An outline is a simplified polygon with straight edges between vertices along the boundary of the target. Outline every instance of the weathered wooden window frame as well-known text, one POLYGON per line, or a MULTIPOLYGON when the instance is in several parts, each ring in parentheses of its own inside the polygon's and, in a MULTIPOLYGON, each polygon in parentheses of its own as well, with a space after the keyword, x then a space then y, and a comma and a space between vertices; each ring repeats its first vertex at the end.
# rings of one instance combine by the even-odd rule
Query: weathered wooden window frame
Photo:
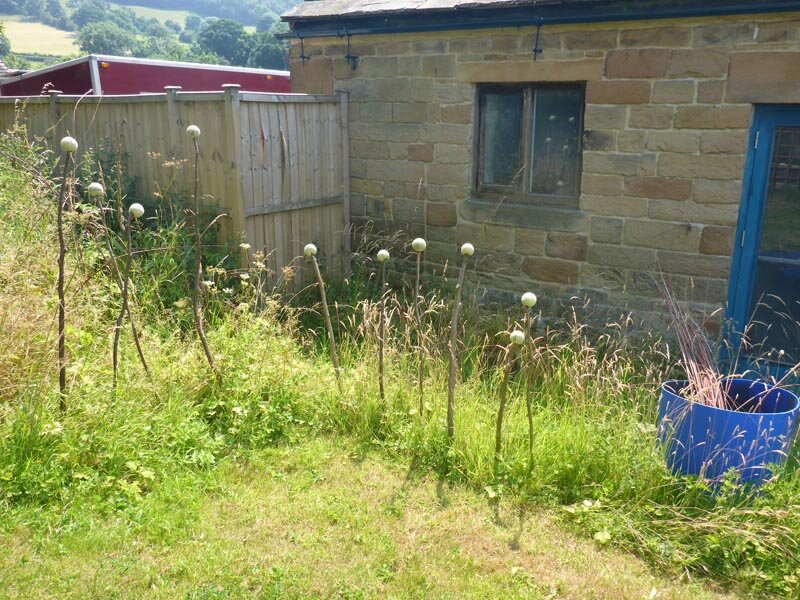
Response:
POLYGON ((531 147, 534 128, 534 92, 538 89, 553 89, 562 88, 579 89, 582 97, 582 105, 585 109, 585 84, 580 82, 560 82, 556 83, 491 84, 478 84, 476 91, 476 129, 473 146, 474 168, 473 193, 476 197, 491 200, 501 200, 514 203, 555 207, 578 208, 579 204, 582 167, 583 131, 584 111, 581 110, 579 127, 577 161, 576 170, 577 176, 575 196, 559 196, 527 192, 531 187, 531 147), (520 142, 521 146, 519 154, 522 160, 518 172, 521 168, 521 177, 517 178, 517 185, 496 185, 483 183, 483 151, 485 116, 484 106, 486 93, 522 91, 524 95, 523 99, 520 142))

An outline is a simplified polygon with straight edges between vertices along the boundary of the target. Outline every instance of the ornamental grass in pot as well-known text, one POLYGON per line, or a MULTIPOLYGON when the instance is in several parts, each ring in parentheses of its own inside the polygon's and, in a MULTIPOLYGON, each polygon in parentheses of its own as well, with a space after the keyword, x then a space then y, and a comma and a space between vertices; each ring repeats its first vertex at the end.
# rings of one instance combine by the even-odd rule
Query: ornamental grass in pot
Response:
POLYGON ((785 378, 775 383, 721 374, 711 345, 702 327, 696 323, 682 310, 668 286, 661 282, 671 328, 681 353, 681 363, 687 379, 666 381, 662 384, 658 415, 657 432, 668 466, 675 474, 697 476, 716 483, 734 469, 741 482, 758 485, 773 476, 773 467, 783 464, 791 451, 796 431, 800 403, 797 396, 781 385, 785 378))

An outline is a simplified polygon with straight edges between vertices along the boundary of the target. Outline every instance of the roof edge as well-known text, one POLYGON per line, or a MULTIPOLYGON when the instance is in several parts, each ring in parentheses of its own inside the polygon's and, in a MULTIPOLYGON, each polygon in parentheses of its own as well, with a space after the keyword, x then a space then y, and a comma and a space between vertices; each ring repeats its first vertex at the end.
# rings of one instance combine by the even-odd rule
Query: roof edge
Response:
POLYGON ((800 0, 730 0, 723 5, 717 0, 588 0, 578 3, 517 4, 458 7, 445 9, 377 11, 372 13, 336 15, 304 15, 298 10, 282 15, 281 19, 289 24, 290 32, 281 36, 287 38, 331 37, 336 36, 423 32, 529 26, 553 24, 578 24, 585 23, 757 14, 800 11, 800 0))

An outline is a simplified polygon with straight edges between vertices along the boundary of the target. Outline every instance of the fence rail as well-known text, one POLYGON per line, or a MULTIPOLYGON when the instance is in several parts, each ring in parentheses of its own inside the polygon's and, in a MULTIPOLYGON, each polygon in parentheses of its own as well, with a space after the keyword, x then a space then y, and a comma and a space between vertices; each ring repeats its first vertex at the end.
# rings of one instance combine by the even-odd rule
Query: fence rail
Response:
POLYGON ((24 122, 30 135, 40 136, 57 148, 57 140, 68 134, 78 138, 82 150, 108 148, 121 150, 126 156, 129 175, 135 178, 137 196, 147 198, 170 190, 192 190, 193 180, 193 145, 184 131, 190 123, 201 127, 200 193, 229 218, 222 220, 222 236, 235 250, 241 241, 248 241, 252 251, 264 251, 269 257, 269 267, 280 277, 291 265, 294 287, 299 290, 304 278, 299 262, 303 245, 313 240, 330 270, 346 271, 349 254, 349 171, 347 94, 332 96, 239 92, 239 86, 227 85, 222 92, 182 92, 176 87, 167 87, 163 93, 128 96, 66 96, 54 91, 47 96, 27 98, 0 98, 0 127, 4 132, 16 122, 24 122))

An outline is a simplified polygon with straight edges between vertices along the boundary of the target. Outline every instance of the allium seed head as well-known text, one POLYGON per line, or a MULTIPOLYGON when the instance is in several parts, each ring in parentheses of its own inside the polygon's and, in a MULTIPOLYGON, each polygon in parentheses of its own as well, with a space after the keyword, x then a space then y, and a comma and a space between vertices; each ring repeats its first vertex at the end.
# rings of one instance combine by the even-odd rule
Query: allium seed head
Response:
POLYGON ((390 255, 389 251, 385 249, 381 249, 377 254, 377 258, 378 262, 382 263, 390 259, 390 255))
POLYGON ((427 245, 426 241, 422 238, 417 238, 412 241, 412 247, 414 251, 420 253, 425 251, 427 245))
POLYGON ((307 257, 316 256, 317 252, 317 248, 314 244, 310 243, 305 245, 304 250, 304 255, 307 257))
POLYGON ((189 125, 186 131, 190 138, 195 139, 199 138, 201 135, 201 131, 199 127, 195 125, 189 125))
POLYGON ((538 301, 537 296, 531 292, 527 292, 522 295, 521 301, 523 305, 527 308, 531 308, 536 305, 537 301, 538 301))
POLYGON ((145 210, 143 206, 139 203, 132 203, 129 208, 129 215, 135 219, 141 218, 144 214, 145 210))
POLYGON ((98 182, 93 182, 88 185, 87 190, 89 197, 94 198, 104 196, 105 192, 104 188, 102 184, 98 182))
POLYGON ((510 340, 513 344, 518 345, 523 344, 525 340, 525 336, 524 332, 518 329, 514 329, 510 334, 510 340))
POLYGON ((63 152, 69 153, 73 153, 77 151, 78 147, 78 143, 76 139, 70 136, 67 136, 61 139, 60 145, 63 152))
POLYGON ((462 256, 469 257, 473 255, 475 251, 475 250, 474 246, 470 243, 464 243, 461 247, 460 251, 462 256))

